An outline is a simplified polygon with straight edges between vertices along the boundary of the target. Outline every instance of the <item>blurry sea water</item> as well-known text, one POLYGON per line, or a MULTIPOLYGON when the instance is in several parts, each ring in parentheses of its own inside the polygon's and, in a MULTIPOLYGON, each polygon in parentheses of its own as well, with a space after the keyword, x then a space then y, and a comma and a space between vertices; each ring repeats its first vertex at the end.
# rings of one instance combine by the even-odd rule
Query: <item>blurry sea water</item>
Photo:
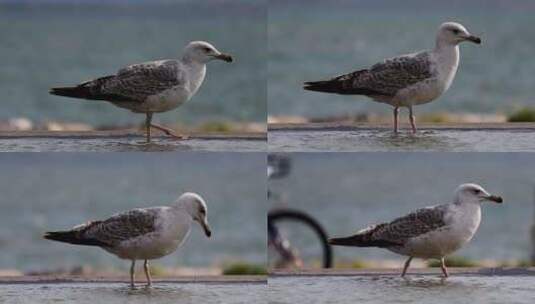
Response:
POLYGON ((112 126, 143 123, 143 116, 113 106, 105 102, 78 100, 49 95, 49 87, 72 85, 94 78, 115 73, 119 68, 131 64, 160 59, 171 59, 180 58, 184 46, 192 40, 207 40, 220 50, 232 54, 236 60, 231 65, 220 61, 208 63, 207 76, 197 95, 178 109, 155 116, 155 120, 170 123, 195 124, 215 120, 250 122, 265 122, 266 112, 266 11, 262 1, 117 1, 0 1, 0 81, 1 101, 0 120, 16 117, 26 117, 38 123, 50 120, 87 123, 96 126, 112 126))

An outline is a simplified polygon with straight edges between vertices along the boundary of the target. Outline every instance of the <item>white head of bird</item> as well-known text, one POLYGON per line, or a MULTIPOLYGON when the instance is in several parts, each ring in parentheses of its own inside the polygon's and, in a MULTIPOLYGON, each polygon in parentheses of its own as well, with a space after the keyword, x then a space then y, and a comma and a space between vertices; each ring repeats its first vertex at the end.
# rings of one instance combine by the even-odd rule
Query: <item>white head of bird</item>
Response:
POLYGON ((484 188, 479 185, 471 183, 466 183, 468 184, 463 184, 458 187, 456 191, 455 198, 455 202, 459 204, 464 204, 468 203, 479 204, 483 202, 488 201, 498 203, 502 203, 503 199, 499 196, 489 194, 484 188))
POLYGON ((193 41, 188 44, 185 48, 183 58, 185 60, 197 62, 204 64, 215 59, 220 60, 227 62, 232 62, 233 60, 231 56, 227 54, 222 53, 209 43, 204 41, 193 41))
POLYGON ((442 24, 439 28, 437 36, 437 46, 444 45, 450 45, 455 46, 462 42, 467 41, 478 44, 482 43, 480 38, 469 33, 469 31, 462 25, 458 23, 454 22, 447 22, 442 24))
POLYGON ((181 195, 172 206, 179 208, 183 210, 191 216, 192 220, 198 222, 204 230, 206 236, 209 237, 211 236, 211 230, 208 221, 207 206, 205 202, 201 196, 195 193, 187 192, 181 195))

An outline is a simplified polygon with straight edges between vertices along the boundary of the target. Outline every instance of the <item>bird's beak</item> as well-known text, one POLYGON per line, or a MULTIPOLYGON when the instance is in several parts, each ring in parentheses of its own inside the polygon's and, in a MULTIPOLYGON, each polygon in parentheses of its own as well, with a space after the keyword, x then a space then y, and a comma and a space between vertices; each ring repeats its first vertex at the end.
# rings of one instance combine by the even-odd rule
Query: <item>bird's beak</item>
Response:
POLYGON ((233 60, 232 56, 227 54, 221 53, 220 54, 214 55, 214 58, 227 62, 233 62, 233 60))
POLYGON ((503 201, 502 197, 493 195, 490 195, 484 198, 487 200, 492 201, 496 203, 501 203, 499 204, 503 203, 503 201))
POLYGON ((470 41, 477 44, 481 44, 481 39, 479 37, 472 35, 470 35, 465 38, 468 41, 470 41))
POLYGON ((201 221, 200 223, 202 227, 204 230, 205 234, 207 237, 211 237, 211 230, 207 221, 205 220, 206 221, 201 221))

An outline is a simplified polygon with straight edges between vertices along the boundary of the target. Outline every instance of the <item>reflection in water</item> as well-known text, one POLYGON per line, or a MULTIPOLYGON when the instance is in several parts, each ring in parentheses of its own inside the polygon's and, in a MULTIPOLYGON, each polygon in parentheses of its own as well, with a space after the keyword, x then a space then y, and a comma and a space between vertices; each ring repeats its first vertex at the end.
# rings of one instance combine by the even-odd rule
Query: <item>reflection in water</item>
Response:
POLYGON ((0 152, 45 152, 60 151, 69 152, 73 151, 78 152, 154 152, 177 151, 257 151, 259 152, 267 150, 266 141, 261 139, 241 139, 237 138, 227 139, 211 139, 207 140, 203 139, 175 140, 171 138, 156 138, 149 144, 143 141, 142 137, 119 137, 97 138, 33 138, 16 138, 0 139, 0 152))
POLYGON ((306 295, 308 303, 334 303, 345 304, 362 303, 366 304, 395 303, 430 303, 439 304, 462 303, 480 304, 487 303, 532 303, 535 290, 535 276, 460 276, 455 274, 446 279, 436 276, 413 275, 405 279, 395 276, 378 275, 372 276, 342 277, 277 277, 269 279, 270 292, 269 296, 271 301, 275 303, 297 303, 300 296, 306 295))
POLYGON ((353 152, 428 151, 473 152, 535 152, 535 132, 530 130, 514 129, 493 130, 479 129, 431 129, 421 130, 416 134, 405 132, 394 134, 391 130, 375 129, 363 129, 361 130, 320 130, 284 131, 286 130, 272 131, 268 134, 269 150, 281 152, 310 151, 335 152, 353 152))
POLYGON ((132 289, 125 283, 112 283, 108 284, 101 283, 71 284, 26 284, 0 285, 0 303, 47 303, 51 302, 64 303, 106 303, 110 304, 121 303, 171 303, 175 304, 188 303, 201 303, 205 304, 218 303, 267 303, 266 296, 266 284, 208 284, 186 283, 157 283, 152 289, 142 286, 132 289))
POLYGON ((113 151, 122 152, 126 152, 130 151, 135 152, 159 152, 182 151, 188 151, 194 149, 188 145, 186 141, 180 141, 168 142, 168 140, 158 139, 148 143, 144 141, 132 140, 128 142, 109 143, 108 146, 109 150, 113 151))
POLYGON ((368 131, 364 134, 357 134, 360 137, 371 145, 376 146, 380 149, 387 150, 396 150, 403 151, 422 150, 445 151, 455 150, 462 148, 462 144, 454 138, 443 136, 440 132, 429 130, 420 131, 416 134, 408 133, 400 133, 396 134, 391 131, 377 130, 379 131, 368 131))

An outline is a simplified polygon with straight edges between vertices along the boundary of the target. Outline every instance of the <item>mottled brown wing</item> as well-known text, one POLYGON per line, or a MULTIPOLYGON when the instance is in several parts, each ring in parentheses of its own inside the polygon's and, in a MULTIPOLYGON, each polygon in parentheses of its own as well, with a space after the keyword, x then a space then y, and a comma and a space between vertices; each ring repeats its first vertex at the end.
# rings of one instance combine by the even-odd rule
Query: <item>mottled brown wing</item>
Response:
POLYGON ((432 207, 420 209, 405 216, 394 220, 391 222, 378 225, 374 228, 370 235, 370 239, 374 241, 381 241, 402 245, 408 238, 416 237, 437 229, 446 225, 444 221, 444 214, 446 210, 446 206, 438 206, 436 207, 432 207))
POLYGON ((360 70, 350 73, 338 76, 326 81, 320 81, 306 82, 304 88, 307 90, 348 95, 357 95, 378 96, 393 97, 400 90, 432 77, 432 70, 429 53, 425 52, 421 53, 406 55, 388 59, 380 63, 374 65, 369 69, 360 70))
POLYGON ((152 232, 156 230, 155 224, 157 215, 157 211, 149 208, 150 209, 136 209, 123 213, 118 214, 103 221, 99 221, 90 223, 85 228, 83 232, 83 237, 87 239, 92 239, 111 247, 117 245, 119 242, 144 235, 152 232))
POLYGON ((100 86, 100 94, 118 97, 112 101, 125 101, 123 100, 144 102, 148 96, 154 95, 176 86, 185 85, 185 77, 184 73, 180 68, 180 62, 170 60, 160 64, 155 62, 132 65, 120 70, 116 76, 109 79, 100 86))

